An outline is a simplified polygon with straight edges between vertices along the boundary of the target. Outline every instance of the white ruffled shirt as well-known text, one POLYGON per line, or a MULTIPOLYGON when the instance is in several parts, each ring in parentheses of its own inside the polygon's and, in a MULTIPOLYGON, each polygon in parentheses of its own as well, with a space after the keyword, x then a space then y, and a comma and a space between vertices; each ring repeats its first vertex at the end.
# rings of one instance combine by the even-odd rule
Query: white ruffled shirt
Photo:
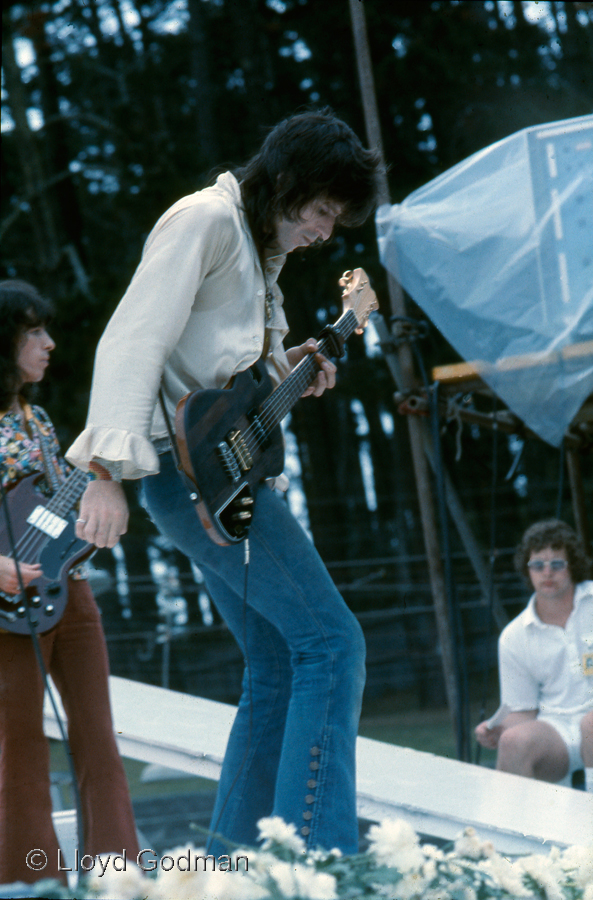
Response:
POLYGON ((173 422, 178 401, 189 392, 201 388, 223 388, 237 372, 243 371, 260 358, 264 344, 266 287, 274 296, 274 308, 268 324, 269 348, 266 363, 275 385, 284 379, 290 370, 282 342, 288 330, 277 279, 287 256, 269 249, 265 257, 265 275, 241 204, 240 186, 229 172, 219 176, 215 185, 181 199, 160 218, 146 240, 140 265, 108 325, 97 347, 87 425, 65 455, 71 463, 87 471, 91 458, 117 464, 124 479, 136 479, 159 471, 158 457, 151 441, 167 436, 166 426, 157 400, 161 377, 167 410, 173 422))

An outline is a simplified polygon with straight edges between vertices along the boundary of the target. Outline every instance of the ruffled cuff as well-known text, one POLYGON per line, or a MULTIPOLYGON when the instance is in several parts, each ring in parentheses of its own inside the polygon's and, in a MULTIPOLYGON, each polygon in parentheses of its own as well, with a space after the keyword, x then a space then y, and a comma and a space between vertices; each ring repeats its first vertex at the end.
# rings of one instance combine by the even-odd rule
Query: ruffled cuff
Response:
POLYGON ((90 462, 93 458, 97 460, 121 464, 121 478, 126 479, 138 479, 145 476, 158 473, 159 469, 158 457, 152 443, 143 436, 122 430, 105 426, 89 426, 79 436, 65 454, 66 459, 72 464, 84 471, 88 471, 90 462))

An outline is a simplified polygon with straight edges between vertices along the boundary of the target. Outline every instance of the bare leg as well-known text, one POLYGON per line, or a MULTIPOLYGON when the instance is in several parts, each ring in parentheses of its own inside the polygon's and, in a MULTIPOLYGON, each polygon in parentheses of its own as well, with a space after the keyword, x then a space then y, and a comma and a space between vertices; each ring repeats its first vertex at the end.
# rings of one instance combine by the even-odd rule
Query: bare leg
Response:
POLYGON ((553 783, 560 781, 568 772, 569 760, 568 751, 564 742, 557 731, 548 723, 535 720, 525 721, 505 730, 501 736, 498 747, 497 769, 553 783))

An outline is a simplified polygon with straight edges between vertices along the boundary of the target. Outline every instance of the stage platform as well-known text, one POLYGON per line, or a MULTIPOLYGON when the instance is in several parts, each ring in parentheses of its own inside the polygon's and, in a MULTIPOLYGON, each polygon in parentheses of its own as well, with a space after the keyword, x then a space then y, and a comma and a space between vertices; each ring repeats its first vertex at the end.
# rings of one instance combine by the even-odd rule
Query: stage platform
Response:
MULTIPOLYGON (((567 787, 542 783, 478 766, 365 738, 359 737, 357 747, 358 813, 361 818, 377 822, 383 818, 406 819, 417 832, 440 839, 453 839, 465 826, 472 825, 482 838, 490 840, 498 851, 505 854, 546 852, 554 845, 561 847, 589 842, 593 831, 593 795, 567 787)), ((234 706, 111 676, 110 686, 116 734, 121 755, 157 766, 211 779, 218 779, 228 736, 235 713, 234 706)), ((67 811, 54 814, 64 848, 75 845, 74 813, 67 811)), ((46 697, 45 730, 48 737, 60 739, 59 727, 50 704, 46 697)))

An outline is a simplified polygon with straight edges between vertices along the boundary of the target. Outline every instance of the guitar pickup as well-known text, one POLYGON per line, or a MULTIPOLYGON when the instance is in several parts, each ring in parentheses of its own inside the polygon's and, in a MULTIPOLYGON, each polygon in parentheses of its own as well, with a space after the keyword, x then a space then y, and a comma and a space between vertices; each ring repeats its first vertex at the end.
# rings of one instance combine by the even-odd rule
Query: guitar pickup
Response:
POLYGON ((228 434, 228 441, 239 467, 243 472, 247 471, 253 467, 253 459, 250 453, 245 440, 239 430, 234 430, 228 434))
POLYGON ((27 523, 32 525, 53 539, 57 539, 66 527, 68 523, 68 521, 49 511, 46 507, 38 506, 31 513, 27 519, 27 523))

